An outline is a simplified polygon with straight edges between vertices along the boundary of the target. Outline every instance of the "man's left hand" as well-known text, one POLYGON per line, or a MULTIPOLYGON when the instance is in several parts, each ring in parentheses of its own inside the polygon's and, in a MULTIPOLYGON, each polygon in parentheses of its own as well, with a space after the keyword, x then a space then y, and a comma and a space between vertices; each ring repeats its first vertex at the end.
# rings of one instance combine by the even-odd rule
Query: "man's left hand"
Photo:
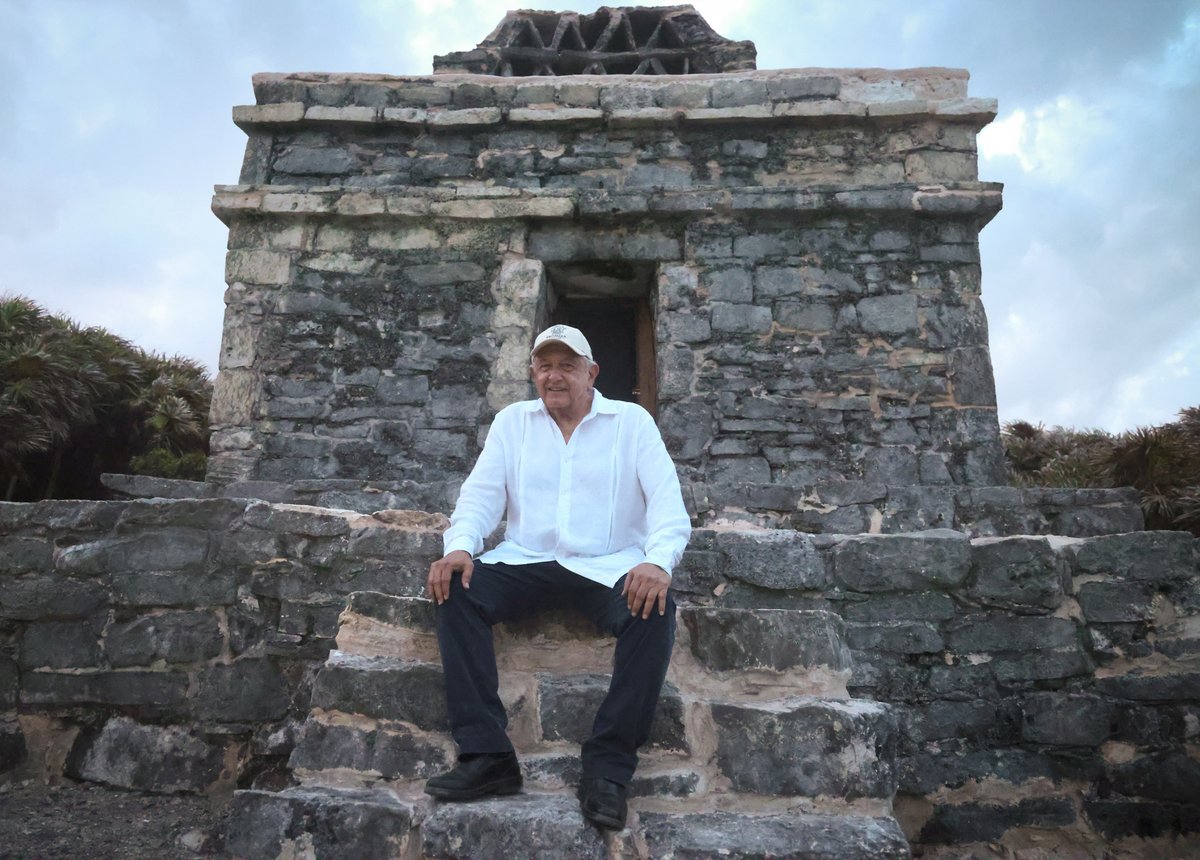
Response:
POLYGON ((648 619, 656 603, 660 615, 665 614, 667 595, 671 580, 671 576, 658 566, 648 562, 643 562, 630 570, 625 577, 622 595, 626 597, 628 606, 632 615, 648 619))

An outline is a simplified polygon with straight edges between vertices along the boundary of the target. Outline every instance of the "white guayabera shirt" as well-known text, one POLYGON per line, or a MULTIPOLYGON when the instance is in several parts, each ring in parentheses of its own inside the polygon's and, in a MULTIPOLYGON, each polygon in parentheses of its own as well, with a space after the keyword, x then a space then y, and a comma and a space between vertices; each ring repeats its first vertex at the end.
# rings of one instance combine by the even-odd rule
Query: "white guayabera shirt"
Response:
POLYGON ((516 564, 555 561, 572 572, 610 587, 634 566, 649 561, 671 574, 691 534, 676 471, 651 415, 636 404, 609 400, 595 390, 590 410, 567 442, 540 399, 512 404, 497 414, 477 463, 462 487, 449 527, 443 537, 444 553, 462 549, 475 556, 508 508, 505 541, 479 558, 484 562, 516 564))

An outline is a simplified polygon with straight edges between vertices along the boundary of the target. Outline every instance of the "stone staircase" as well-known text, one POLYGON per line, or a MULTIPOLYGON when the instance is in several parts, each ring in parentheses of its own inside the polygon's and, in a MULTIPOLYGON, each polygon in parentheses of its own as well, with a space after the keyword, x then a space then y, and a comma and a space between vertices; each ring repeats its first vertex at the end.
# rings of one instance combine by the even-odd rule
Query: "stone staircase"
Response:
POLYGON ((299 785, 280 791, 237 791, 230 814, 228 850, 246 860, 273 858, 700 858, 885 858, 910 856, 904 834, 890 813, 895 787, 896 720, 888 704, 850 699, 845 688, 852 669, 842 618, 826 610, 681 607, 674 657, 655 723, 633 784, 629 827, 618 833, 603 833, 583 820, 573 793, 579 777, 579 747, 607 685, 613 641, 576 632, 587 624, 549 615, 527 626, 497 627, 496 648, 512 735, 527 779, 521 795, 466 803, 437 803, 422 793, 423 781, 453 763, 454 749, 448 734, 431 602, 360 591, 351 595, 339 624, 336 647, 314 681, 311 710, 288 763, 299 785))

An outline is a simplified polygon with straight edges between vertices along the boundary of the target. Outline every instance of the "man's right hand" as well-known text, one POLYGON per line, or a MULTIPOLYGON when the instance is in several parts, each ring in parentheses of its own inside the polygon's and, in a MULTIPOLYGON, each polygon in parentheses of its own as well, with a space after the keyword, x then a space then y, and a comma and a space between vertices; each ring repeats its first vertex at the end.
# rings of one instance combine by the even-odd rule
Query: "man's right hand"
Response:
POLYGON ((463 588, 469 588, 473 567, 473 562, 470 554, 462 550, 456 550, 449 553, 431 565, 427 581, 427 595, 439 605, 446 601, 450 595, 450 584, 453 573, 461 571, 463 588))

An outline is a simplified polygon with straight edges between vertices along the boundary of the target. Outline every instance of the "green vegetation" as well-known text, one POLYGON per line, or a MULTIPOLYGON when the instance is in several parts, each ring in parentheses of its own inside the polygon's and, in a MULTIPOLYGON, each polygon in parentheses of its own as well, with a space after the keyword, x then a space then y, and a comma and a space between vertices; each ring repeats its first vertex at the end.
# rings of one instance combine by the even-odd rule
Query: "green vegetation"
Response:
POLYGON ((209 436, 207 418, 213 389, 204 367, 191 359, 150 354, 99 327, 83 328, 67 318, 50 314, 30 299, 0 295, 0 499, 26 501, 48 498, 102 498, 106 496, 98 476, 103 472, 137 473, 202 480, 209 436))
POLYGON ((1011 483, 1018 486, 1073 487, 1133 487, 1140 492, 1147 529, 1188 530, 1200 537, 1200 406, 1181 410, 1178 421, 1115 435, 1098 430, 1079 431, 1057 427, 1051 429, 1021 421, 1005 423, 1002 438, 1011 472, 1011 483))

